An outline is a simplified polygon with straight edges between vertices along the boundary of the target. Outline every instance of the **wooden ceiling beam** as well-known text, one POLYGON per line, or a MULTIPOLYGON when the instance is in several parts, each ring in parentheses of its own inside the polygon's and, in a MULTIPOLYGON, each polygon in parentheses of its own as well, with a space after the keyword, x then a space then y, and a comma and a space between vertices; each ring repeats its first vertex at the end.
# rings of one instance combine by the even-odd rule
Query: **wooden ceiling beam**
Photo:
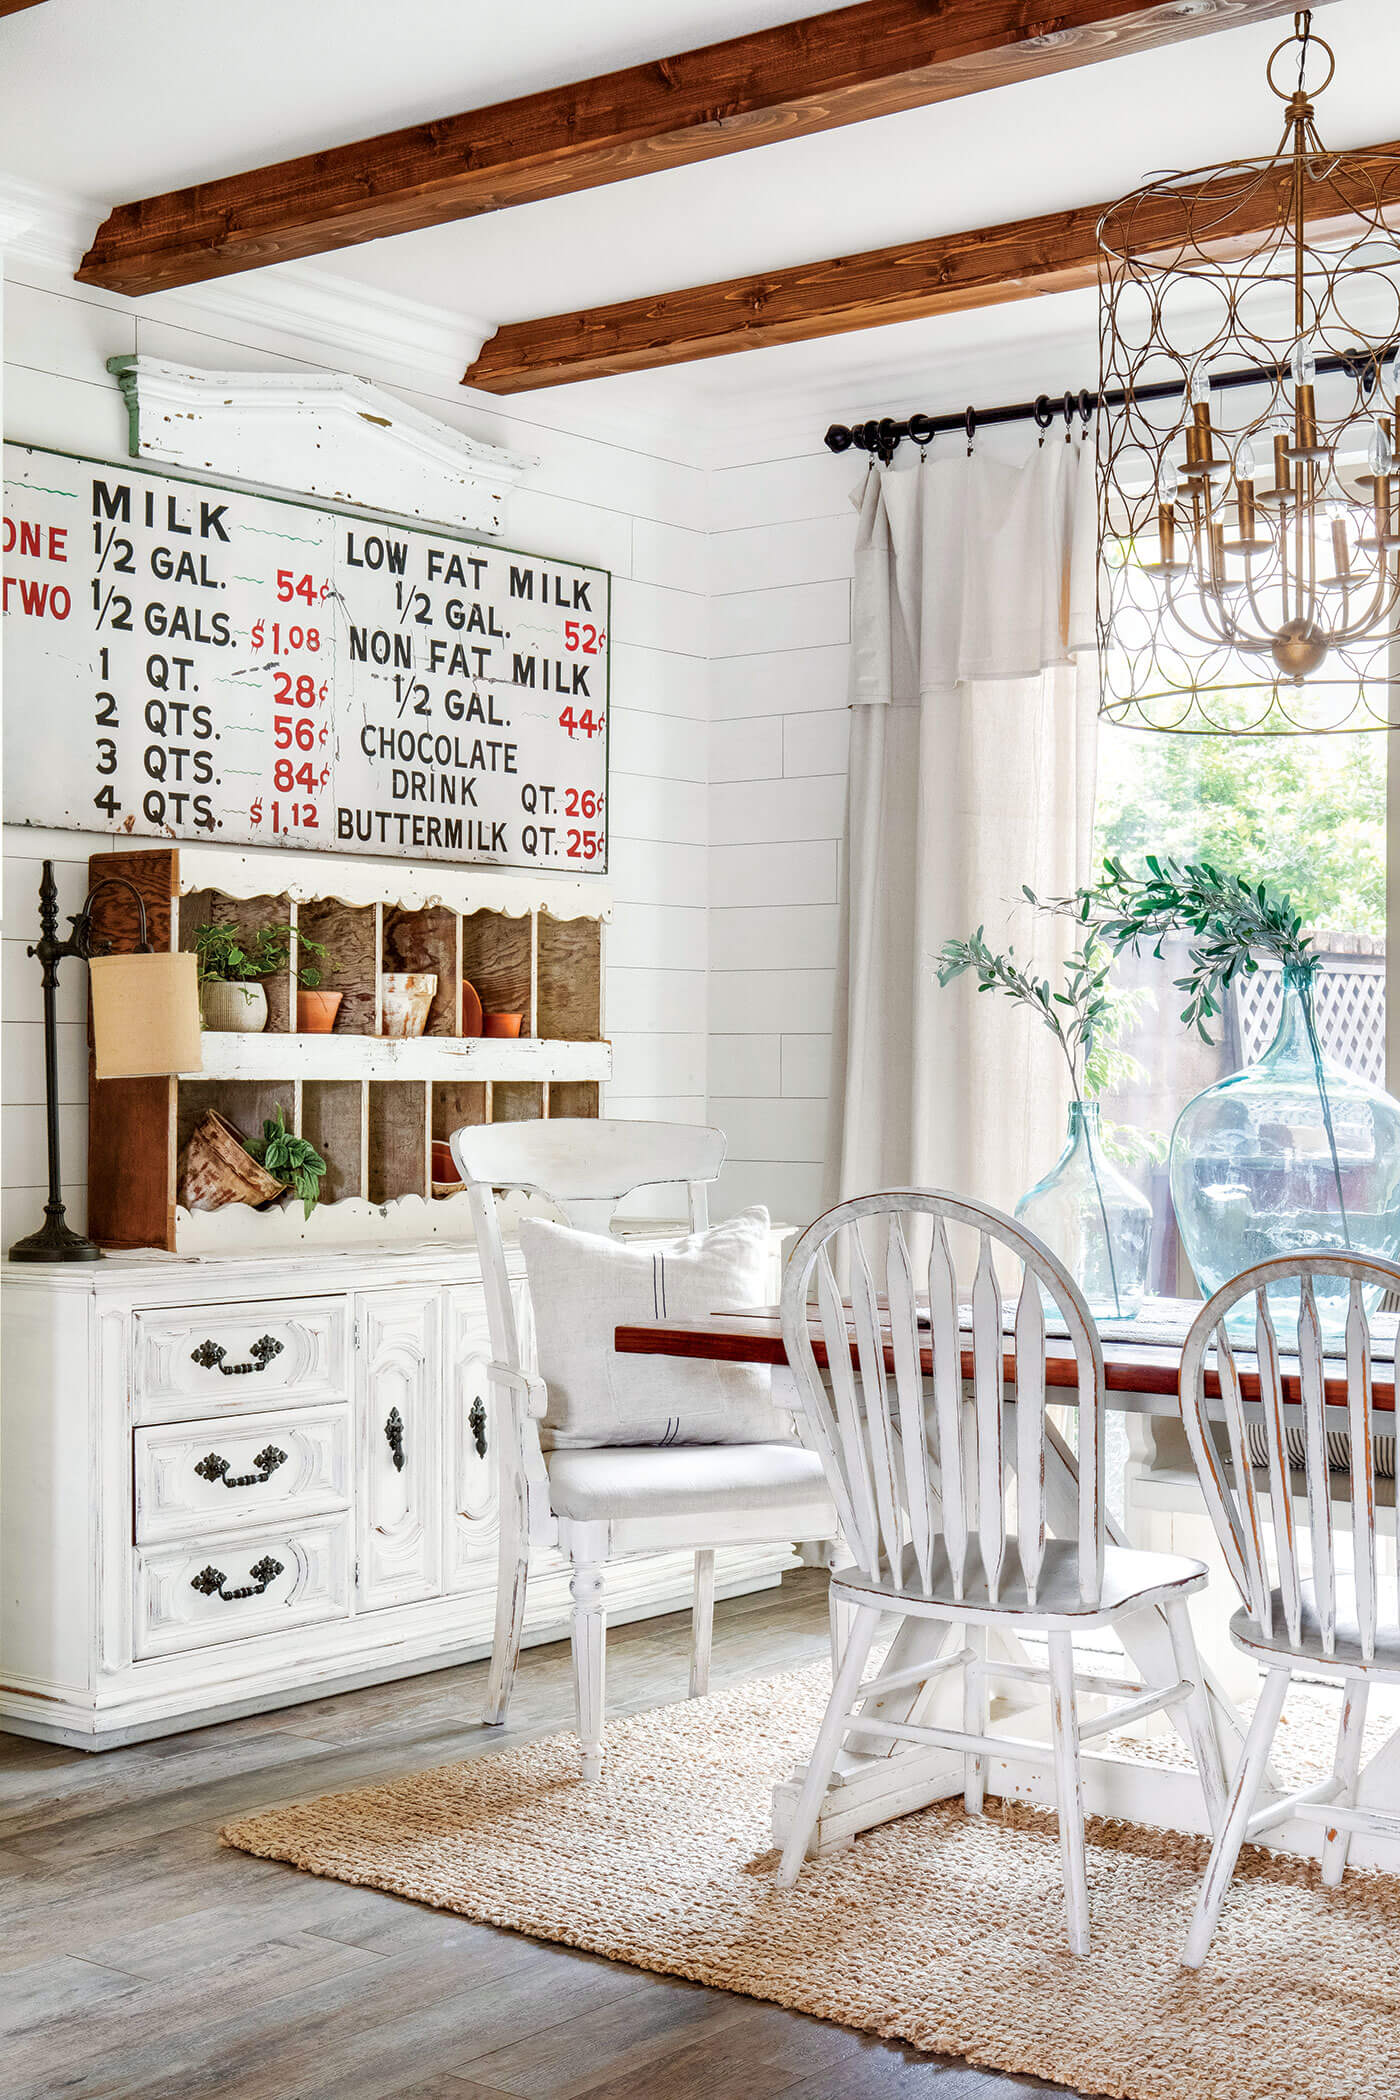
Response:
POLYGON ((136 296, 327 251, 877 117, 1292 12, 1295 0, 1220 0, 1206 13, 1192 13, 1175 0, 863 0, 859 3, 599 77, 119 206, 102 224, 77 274, 79 280, 136 296))
MULTIPOLYGON (((1110 205, 1100 203, 1007 223, 504 326, 488 338, 462 383, 502 395, 830 336, 1091 286, 1098 280, 1099 223, 1110 205)), ((1242 207, 1227 208, 1238 187, 1230 183, 1214 222, 1213 248, 1226 255, 1276 223, 1283 192, 1261 184, 1242 207)), ((1140 206, 1132 222, 1135 250, 1150 254, 1155 231, 1167 247, 1180 233, 1180 211, 1167 202, 1153 215, 1150 206, 1140 206)), ((1398 141, 1355 150, 1378 157, 1400 155, 1398 141)))

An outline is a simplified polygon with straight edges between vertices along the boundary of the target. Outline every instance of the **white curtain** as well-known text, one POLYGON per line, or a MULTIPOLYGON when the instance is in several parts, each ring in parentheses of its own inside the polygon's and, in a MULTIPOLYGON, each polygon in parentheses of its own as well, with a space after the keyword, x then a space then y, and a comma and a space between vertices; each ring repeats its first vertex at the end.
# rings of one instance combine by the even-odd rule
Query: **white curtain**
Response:
POLYGON ((907 1184, 944 1187, 1008 1209, 1056 1157, 1064 1138, 1067 1077, 1058 1047, 1032 1015, 996 994, 979 995, 970 976, 940 990, 934 969, 941 944, 978 928, 1048 975, 1076 941, 1072 926, 1031 912, 1021 890, 1065 894, 1090 876, 1098 693, 1094 642, 1095 506, 1093 445, 1054 436, 1019 465, 977 454, 868 474, 860 502, 853 601, 852 729, 827 1180, 829 1200, 907 1184))

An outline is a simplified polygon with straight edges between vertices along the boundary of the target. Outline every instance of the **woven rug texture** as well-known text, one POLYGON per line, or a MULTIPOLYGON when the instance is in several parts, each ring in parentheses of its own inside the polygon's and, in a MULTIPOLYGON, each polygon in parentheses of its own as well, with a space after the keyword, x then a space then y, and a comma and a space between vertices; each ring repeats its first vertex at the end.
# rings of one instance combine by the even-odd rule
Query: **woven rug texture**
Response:
MULTIPOLYGON (((1206 1968, 1192 1975, 1178 1958, 1208 1850, 1203 1839, 1091 1820, 1089 1866, 1093 1945, 1086 1960, 1067 1953, 1055 1816, 995 1801, 981 1820, 945 1803, 863 1835, 847 1850, 807 1864, 793 1891, 775 1886, 769 1824, 771 1789, 810 1749, 830 1679, 820 1664, 611 1723, 604 1781, 583 1785, 572 1733, 230 1823, 221 1835, 228 1846, 648 1969, 766 2000, 934 2052, 1124 2100, 1395 2100, 1400 2091, 1400 1878, 1350 1871, 1341 1890, 1323 1890, 1313 1863, 1246 1847, 1206 1968)), ((1335 1699, 1309 1713, 1305 1691, 1287 1761, 1305 1770, 1335 1725, 1335 1699)))

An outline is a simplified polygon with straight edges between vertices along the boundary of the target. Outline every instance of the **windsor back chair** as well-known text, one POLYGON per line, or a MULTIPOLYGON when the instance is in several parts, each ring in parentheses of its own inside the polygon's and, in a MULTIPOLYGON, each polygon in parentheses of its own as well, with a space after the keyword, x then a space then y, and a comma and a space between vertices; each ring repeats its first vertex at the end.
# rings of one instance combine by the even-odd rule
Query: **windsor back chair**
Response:
POLYGON ((1207 1580, 1201 1563, 1106 1545, 1104 1486, 1104 1370, 1098 1335, 1080 1290, 1049 1248, 999 1211, 940 1192, 896 1189, 840 1204, 809 1227, 789 1258, 782 1299, 784 1344, 798 1381, 812 1445, 822 1456, 853 1566, 832 1576, 846 1629, 833 1692, 808 1766, 778 1873, 787 1886, 798 1876, 837 1755, 847 1738, 925 1744, 963 1753, 965 1810, 981 1814, 989 1757, 1054 1764, 1071 1949, 1084 1954, 1090 1944, 1079 1745, 1161 1709, 1180 1709, 1214 1828, 1224 1799, 1218 1752, 1185 1600, 1207 1580), (1047 1413, 1046 1314, 1063 1322, 1077 1358, 1078 1451, 1074 1533, 1051 1537, 1046 1516, 1046 1455, 1076 1467, 1047 1413), (1159 1605, 1169 1621, 1171 1668, 1158 1683, 1076 1671, 1074 1637, 1159 1605), (963 1639, 905 1670, 861 1680, 882 1612, 942 1620, 963 1639), (949 1671, 962 1671, 962 1728, 932 1727, 917 1719, 885 1721, 867 1709, 917 1678, 924 1690, 949 1671), (1001 1678, 1048 1685, 1050 1744, 990 1733, 991 1687, 1001 1678), (1048 1667, 993 1662, 986 1635, 995 1626, 1047 1635, 1048 1667), (950 1227, 975 1238, 976 1257, 969 1303, 961 1305, 950 1227), (1076 1701, 1085 1692, 1116 1701, 1106 1716, 1081 1721, 1076 1701), (1009 1334, 1004 1331, 1003 1278, 1020 1271, 1009 1334), (849 1275, 848 1309, 837 1276, 849 1275))
MULTIPOLYGON (((1342 1878, 1354 1829, 1400 1830, 1400 1815, 1356 1806, 1369 1687, 1376 1681, 1400 1682, 1400 1596, 1380 1579, 1376 1540, 1376 1471, 1370 1334, 1364 1293, 1400 1290, 1400 1265, 1330 1249, 1319 1255, 1269 1260, 1239 1274, 1208 1299, 1193 1323, 1182 1354, 1179 1387, 1182 1415, 1209 1514, 1244 1607, 1231 1619, 1231 1637, 1266 1673, 1189 1933, 1184 1962, 1198 1968, 1206 1956, 1243 1843, 1294 1817, 1325 1826, 1321 1879, 1334 1887, 1342 1878), (1323 1782, 1256 1807, 1290 1679, 1298 1671, 1340 1684, 1344 1697, 1332 1772, 1323 1782), (1316 1280, 1345 1286, 1345 1378, 1327 1377, 1316 1280), (1270 1287, 1297 1295, 1296 1330, 1283 1338, 1294 1364, 1286 1367, 1270 1287), (1219 1379, 1224 1430, 1218 1432, 1205 1410, 1206 1359, 1213 1353, 1219 1379), (1254 1366, 1242 1375, 1240 1323, 1227 1324, 1238 1306, 1254 1316, 1242 1347, 1253 1345, 1254 1366), (1345 1469, 1329 1463, 1329 1430, 1346 1429, 1349 1455, 1345 1469), (1262 1423, 1266 1460, 1255 1463, 1249 1430, 1262 1423), (1302 1464, 1289 1434, 1301 1416, 1302 1464)), ((1384 1431, 1394 1435, 1394 1414, 1379 1417, 1384 1431)))

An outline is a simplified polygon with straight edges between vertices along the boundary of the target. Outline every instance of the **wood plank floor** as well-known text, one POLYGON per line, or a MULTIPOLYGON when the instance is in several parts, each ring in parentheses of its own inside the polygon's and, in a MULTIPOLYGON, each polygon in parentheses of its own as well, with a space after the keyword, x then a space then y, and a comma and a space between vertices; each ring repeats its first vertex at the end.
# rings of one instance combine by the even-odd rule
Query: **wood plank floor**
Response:
MULTIPOLYGON (((1064 2090, 950 2064, 773 2007, 527 1939, 219 1848, 215 1831, 230 1816, 488 1751, 566 1726, 572 1710, 568 1650, 562 1645, 525 1653, 509 1730, 485 1732, 477 1723, 486 1674, 480 1663, 94 1756, 0 1736, 0 2093, 13 2100, 494 2100, 1000 2100, 1064 2090)), ((825 1578, 797 1573, 782 1588, 716 1608, 715 1686, 821 1655, 826 1641, 825 1578)), ((613 1630, 609 1643, 609 1704, 615 1714, 680 1697, 686 1680, 687 1620, 676 1617, 613 1630)))

